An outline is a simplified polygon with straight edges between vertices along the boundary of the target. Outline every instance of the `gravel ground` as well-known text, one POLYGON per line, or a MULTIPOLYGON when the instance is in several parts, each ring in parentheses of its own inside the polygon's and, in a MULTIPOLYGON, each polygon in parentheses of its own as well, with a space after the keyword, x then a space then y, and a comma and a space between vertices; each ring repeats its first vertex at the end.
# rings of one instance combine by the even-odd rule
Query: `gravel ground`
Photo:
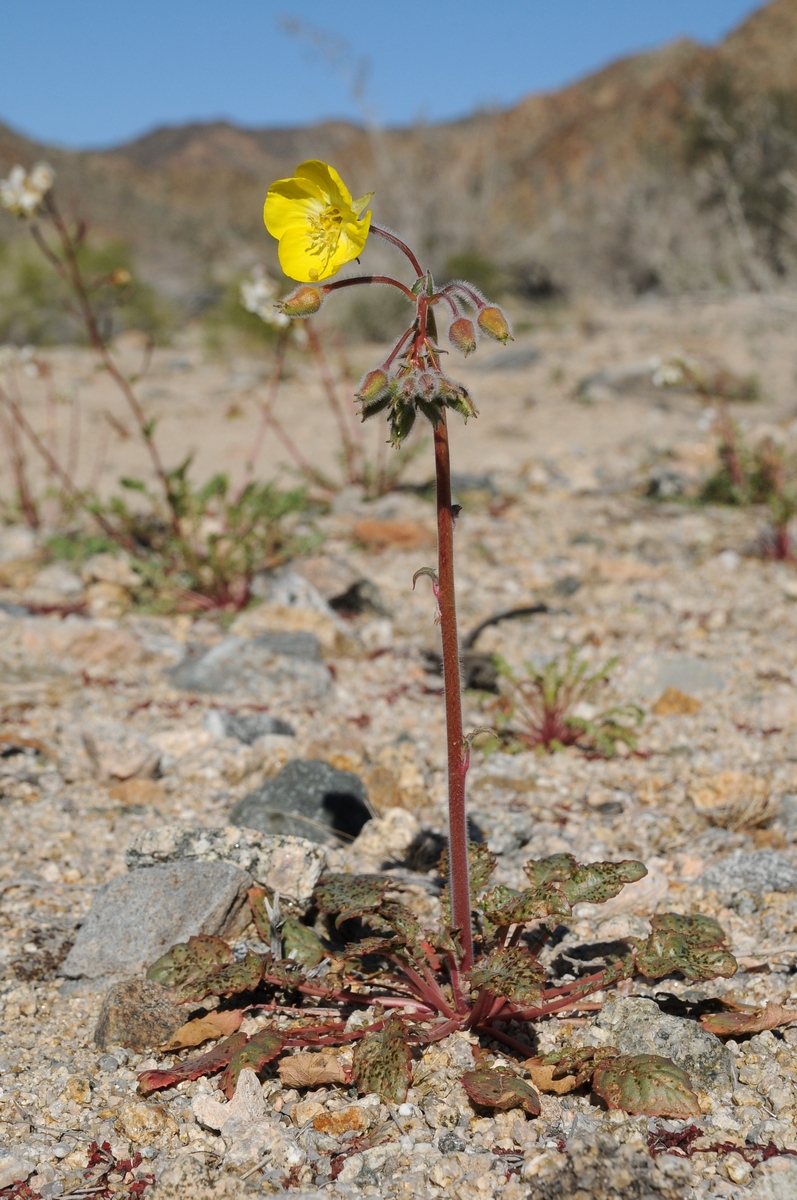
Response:
MULTIPOLYGON (((13 605, 93 602, 92 584, 66 567, 41 568, 34 540, 16 527, 0 531, 0 1166, 22 1162, 31 1191, 50 1198, 84 1189, 87 1146, 108 1141, 117 1160, 142 1155, 132 1174, 155 1176, 150 1198, 290 1191, 293 1195, 421 1197, 755 1197, 770 1200, 797 1194, 797 1162, 781 1153, 756 1166, 754 1147, 797 1151, 797 1026, 729 1042, 727 1087, 701 1090, 700 1147, 726 1143, 722 1152, 649 1156, 649 1136, 683 1126, 607 1112, 589 1095, 544 1096, 541 1117, 476 1114, 458 1081, 474 1050, 466 1035, 455 1035, 419 1057, 407 1103, 394 1112, 339 1085, 299 1095, 266 1071, 260 1120, 273 1149, 260 1164, 197 1112, 216 1094, 213 1080, 182 1084, 145 1101, 136 1093, 135 1074, 163 1059, 93 1044, 101 993, 65 994, 59 969, 98 886, 125 870, 125 851, 136 836, 163 823, 223 826, 233 805, 293 757, 318 758, 360 774, 378 811, 405 810, 330 854, 342 869, 377 869, 420 829, 445 829, 441 683, 423 657, 437 639, 429 590, 409 587, 414 570, 434 561, 433 508, 420 496, 405 492, 368 505, 347 490, 319 523, 327 540, 315 557, 292 565, 328 600, 362 577, 377 585, 390 616, 357 616, 345 626, 319 611, 267 603, 232 627, 244 637, 272 627, 316 632, 333 682, 327 693, 302 701, 284 679, 268 697, 268 711, 292 725, 297 736, 267 735, 248 745, 205 727, 208 709, 253 710, 251 697, 187 693, 172 685, 168 672, 186 656, 223 641, 229 624, 203 617, 25 615, 13 605), (311 1123, 329 1113, 328 1133, 311 1123)), ((618 657, 601 704, 637 702, 646 710, 637 751, 605 761, 570 749, 552 756, 474 752, 469 785, 471 813, 499 858, 496 880, 516 884, 524 860, 566 850, 584 859, 636 857, 648 863, 649 876, 600 909, 582 905, 547 961, 565 971, 576 946, 642 935, 656 910, 716 915, 741 965, 735 978, 697 986, 676 979, 627 985, 626 999, 665 992, 687 1003, 726 993, 743 1002, 797 1004, 797 687, 797 578, 792 567, 752 556, 764 514, 645 499, 646 480, 660 464, 690 480, 709 469, 712 412, 699 396, 638 382, 624 389, 598 380, 589 405, 571 399, 580 378, 678 350, 761 375, 764 399, 732 410, 752 431, 789 433, 793 422, 791 313, 757 297, 732 302, 650 306, 551 321, 506 352, 527 354, 507 370, 466 372, 486 417, 455 436, 455 468, 489 475, 489 485, 459 489, 458 564, 461 623, 466 632, 497 611, 544 601, 549 612, 488 628, 477 649, 500 653, 517 668, 577 649, 596 666, 618 657)), ((532 1033, 543 1052, 567 1041, 607 1040, 594 1015, 550 1020, 532 1033)), ((471 691, 465 705, 470 725, 490 724, 492 696, 471 691)), ((435 918, 437 901, 419 882, 414 903, 435 918)), ((116 1172, 115 1190, 128 1192, 133 1175, 116 1172)))

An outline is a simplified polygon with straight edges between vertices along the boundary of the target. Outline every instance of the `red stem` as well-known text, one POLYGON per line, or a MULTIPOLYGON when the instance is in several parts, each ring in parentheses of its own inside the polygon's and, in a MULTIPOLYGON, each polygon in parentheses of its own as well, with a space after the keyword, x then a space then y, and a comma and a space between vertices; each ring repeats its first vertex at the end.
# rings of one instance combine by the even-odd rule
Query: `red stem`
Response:
POLYGON ((348 278, 324 285, 323 291, 328 292, 362 284, 381 284, 391 286, 401 291, 414 306, 416 299, 411 290, 399 281, 389 276, 377 275, 367 275, 348 278))
POLYGON ((420 277, 424 273, 417 258, 411 249, 395 234, 384 228, 372 223, 370 227, 370 232, 384 239, 403 252, 412 265, 417 277, 420 277))
POLYGON ((461 699, 460 663, 457 624, 453 550, 454 519, 452 515, 450 457, 446 419, 444 413, 434 431, 437 498, 439 610, 441 627, 448 763, 450 887, 453 928, 459 929, 463 953, 461 969, 467 971, 473 966, 473 939, 471 918, 465 785, 466 776, 461 699))

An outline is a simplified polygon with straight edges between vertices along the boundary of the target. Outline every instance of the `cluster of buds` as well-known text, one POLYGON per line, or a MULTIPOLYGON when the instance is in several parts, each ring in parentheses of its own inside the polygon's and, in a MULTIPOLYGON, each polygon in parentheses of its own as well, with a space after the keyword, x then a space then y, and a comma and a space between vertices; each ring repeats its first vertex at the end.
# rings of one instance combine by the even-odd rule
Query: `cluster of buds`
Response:
POLYGON ((14 166, 6 179, 0 181, 0 204, 15 216, 26 218, 35 216, 42 204, 47 193, 52 189, 56 174, 47 163, 40 162, 29 173, 20 165, 14 166))
POLYGON ((472 285, 456 282, 436 291, 431 274, 427 273, 417 280, 410 293, 416 305, 416 315, 413 324, 401 337, 383 364, 367 373, 361 381, 357 394, 362 421, 388 409, 391 443, 398 447, 411 431, 419 413, 435 427, 439 425, 447 408, 458 412, 465 421, 478 415, 474 402, 464 387, 448 378, 441 368, 442 349, 438 346, 434 307, 445 302, 453 315, 449 327, 449 342, 466 356, 477 347, 477 329, 504 344, 512 335, 506 317, 497 306, 488 304, 472 285), (462 310, 462 298, 476 310, 476 323, 462 310))

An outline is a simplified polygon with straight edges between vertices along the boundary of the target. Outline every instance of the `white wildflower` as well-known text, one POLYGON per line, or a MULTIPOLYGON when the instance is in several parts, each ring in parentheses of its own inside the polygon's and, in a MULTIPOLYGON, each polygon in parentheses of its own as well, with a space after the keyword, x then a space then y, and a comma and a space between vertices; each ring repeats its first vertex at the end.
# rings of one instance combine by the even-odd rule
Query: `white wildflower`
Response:
POLYGON ((54 183, 55 173, 47 163, 40 162, 29 173, 20 165, 14 166, 6 179, 0 181, 0 204, 13 214, 22 217, 30 217, 35 215, 54 183))
POLYGON ((290 318, 276 308, 275 303, 278 293, 276 284, 261 267, 257 266, 253 270, 250 277, 242 281, 240 286, 241 302, 245 309, 261 318, 264 322, 280 329, 286 329, 291 323, 290 318))

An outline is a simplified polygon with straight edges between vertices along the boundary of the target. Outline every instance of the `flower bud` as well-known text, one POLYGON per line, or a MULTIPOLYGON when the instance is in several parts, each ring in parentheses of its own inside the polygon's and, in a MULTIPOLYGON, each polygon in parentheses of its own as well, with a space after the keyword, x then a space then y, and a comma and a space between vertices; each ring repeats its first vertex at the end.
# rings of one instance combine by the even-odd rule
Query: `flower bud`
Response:
POLYGON ((324 299, 324 289, 308 285, 302 285, 281 301, 277 307, 281 313, 292 318, 303 318, 312 316, 319 311, 324 299))
POLYGON ((453 321, 449 327, 448 334, 451 344, 458 349, 466 356, 476 349, 476 331, 472 321, 464 316, 453 321))
POLYGON ((390 381, 385 371, 381 367, 367 372, 361 381, 356 394, 357 399, 363 403, 367 404, 381 398, 384 393, 388 390, 390 381))
POLYGON ((127 268, 121 267, 114 270, 110 277, 110 283, 114 286, 122 287, 132 283, 132 276, 130 272, 127 268))
POLYGON ((506 318, 501 309, 493 305, 488 305, 479 310, 478 321, 479 328, 490 337, 505 344, 507 340, 513 340, 510 327, 506 318))

